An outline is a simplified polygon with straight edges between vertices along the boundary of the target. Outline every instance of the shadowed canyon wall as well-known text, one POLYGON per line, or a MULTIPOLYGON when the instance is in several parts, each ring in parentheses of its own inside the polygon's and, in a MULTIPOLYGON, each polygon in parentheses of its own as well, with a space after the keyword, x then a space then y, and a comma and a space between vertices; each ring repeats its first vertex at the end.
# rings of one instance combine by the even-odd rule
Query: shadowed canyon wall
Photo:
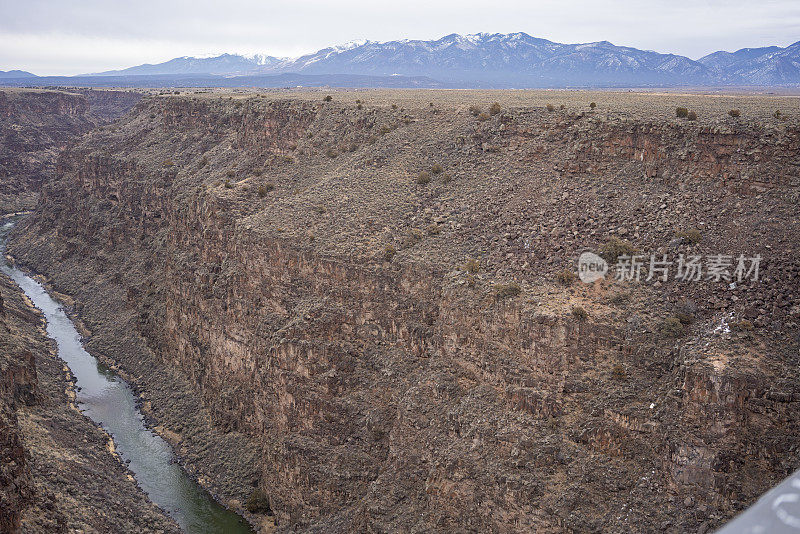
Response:
POLYGON ((117 119, 129 110, 142 97, 138 93, 115 91, 74 90, 64 91, 37 89, 5 89, 0 92, 0 214, 29 210, 35 206, 41 183, 54 172, 56 157, 68 144, 91 129, 117 119))
POLYGON ((147 400, 170 398, 175 407, 154 408, 154 416, 208 487, 240 503, 256 485, 267 491, 280 528, 317 530, 604 531, 709 529, 731 516, 800 464, 795 449, 800 394, 791 355, 797 313, 791 279, 798 267, 790 254, 775 256, 766 273, 776 293, 745 292, 729 301, 726 285, 689 288, 697 319, 680 337, 665 334, 658 326, 684 289, 673 285, 628 287, 609 281, 592 286, 560 285, 553 277, 584 248, 603 244, 611 223, 627 229, 635 246, 693 247, 672 241, 680 216, 661 206, 665 195, 735 214, 743 230, 709 222, 702 247, 735 243, 764 220, 756 196, 773 202, 765 244, 796 243, 791 199, 797 197, 798 167, 790 155, 798 149, 798 128, 792 123, 772 128, 648 123, 636 118, 510 109, 481 123, 464 109, 397 109, 295 100, 170 97, 146 99, 113 131, 95 131, 60 156, 55 179, 46 183, 34 215, 16 233, 10 253, 70 295, 91 333, 90 350, 126 371, 147 400), (752 312, 757 331, 715 334, 721 316, 752 312), (577 217, 603 194, 611 194, 601 226, 577 217), (419 183, 420 161, 445 166, 428 187, 419 183), (635 201, 668 220, 636 220, 635 201), (481 258, 480 269, 464 268, 467 258, 481 258), (181 423, 179 413, 200 414, 181 423))

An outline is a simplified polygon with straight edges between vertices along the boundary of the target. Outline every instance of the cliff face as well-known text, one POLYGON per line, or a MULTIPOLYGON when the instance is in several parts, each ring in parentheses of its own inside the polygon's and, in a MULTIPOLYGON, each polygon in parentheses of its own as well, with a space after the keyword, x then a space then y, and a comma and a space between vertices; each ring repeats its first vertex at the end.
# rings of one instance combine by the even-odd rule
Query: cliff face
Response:
POLYGON ((31 209, 35 205, 41 183, 54 172, 56 157, 68 144, 94 127, 116 119, 129 110, 142 96, 137 94, 118 91, 100 91, 84 90, 80 93, 48 90, 17 90, 8 89, 0 91, 0 213, 11 213, 31 209))
MULTIPOLYGON (((3 353, 0 362, 0 460, 0 529, 4 532, 17 532, 20 526, 21 512, 33 501, 33 486, 17 417, 17 405, 34 402, 36 393, 36 373, 32 355, 29 348, 20 339, 13 339, 15 332, 11 323, 20 321, 19 310, 7 305, 9 287, 13 287, 4 276, 1 280, 4 299, 0 295, 0 327, 2 334, 3 353)), ((31 313, 22 315, 23 320, 37 319, 31 313)))
POLYGON ((75 531, 156 532, 178 532, 177 525, 150 502, 129 476, 129 472, 108 446, 108 436, 80 413, 69 395, 71 386, 62 361, 54 357, 52 342, 46 338, 41 314, 30 306, 19 288, 4 273, 0 275, 0 448, 0 531, 11 534, 19 532, 44 533, 75 531))
MULTIPOLYGON (((792 125, 780 132, 766 131, 760 128, 743 128, 728 124, 699 125, 695 127, 678 127, 674 124, 621 119, 591 119, 573 124, 562 121, 556 123, 556 136, 573 140, 572 151, 575 158, 563 167, 565 172, 574 173, 601 174, 625 161, 639 161, 645 178, 666 180, 678 185, 688 176, 743 190, 750 193, 763 191, 773 185, 795 187, 800 184, 800 171, 794 157, 800 147, 800 132, 792 125)), ((531 135, 528 130, 515 131, 522 136, 531 135)))
POLYGON ((64 90, 68 92, 84 95, 89 106, 89 109, 92 115, 107 123, 115 121, 126 114, 130 110, 143 98, 143 94, 134 90, 111 90, 80 88, 65 88, 64 90))
POLYGON ((793 124, 713 127, 526 109, 508 110, 480 122, 464 109, 414 108, 256 99, 162 98, 145 101, 113 132, 94 132, 63 155, 32 219, 18 232, 10 252, 73 296, 93 335, 90 349, 127 372, 153 402, 154 417, 168 429, 192 470, 221 495, 241 501, 255 484, 268 491, 279 525, 288 529, 559 531, 691 530, 719 524, 800 465, 796 452, 798 405, 796 354, 796 202, 798 128, 793 124), (596 250, 612 235, 627 237, 641 252, 764 254, 763 285, 602 282, 588 287, 559 274, 587 247, 596 250), (702 244, 675 239, 675 229, 701 228, 702 244), (689 318, 676 326, 665 319, 680 310, 689 318), (430 184, 416 176, 430 169, 430 184))

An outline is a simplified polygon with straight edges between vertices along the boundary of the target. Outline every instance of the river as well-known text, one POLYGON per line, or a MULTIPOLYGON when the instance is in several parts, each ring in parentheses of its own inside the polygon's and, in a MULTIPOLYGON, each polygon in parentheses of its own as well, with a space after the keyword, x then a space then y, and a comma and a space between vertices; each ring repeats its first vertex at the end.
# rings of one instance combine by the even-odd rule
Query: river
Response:
MULTIPOLYGON (((112 436, 117 452, 133 473, 138 483, 152 501, 177 521, 184 532, 195 534, 227 533, 234 534, 252 534, 252 530, 242 517, 219 504, 183 470, 169 444, 146 426, 132 390, 128 384, 99 362, 84 349, 80 335, 60 304, 51 297, 40 283, 3 260, 0 264, 0 269, 14 280, 46 318, 48 336, 56 341, 59 356, 69 367, 76 380, 77 405, 83 414, 98 424, 112 436)), ((14 221, 5 221, 0 228, 0 252, 5 255, 5 243, 14 221)))

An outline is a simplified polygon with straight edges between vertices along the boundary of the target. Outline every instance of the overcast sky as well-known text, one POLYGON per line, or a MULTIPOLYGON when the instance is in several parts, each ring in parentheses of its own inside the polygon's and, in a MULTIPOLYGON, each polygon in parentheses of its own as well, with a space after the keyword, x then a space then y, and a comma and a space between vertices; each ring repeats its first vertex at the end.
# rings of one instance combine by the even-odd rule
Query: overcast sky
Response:
POLYGON ((800 39, 800 0, 553 0, 537 1, 403 0, 394 2, 342 0, 332 2, 309 0, 275 1, 228 0, 214 2, 206 0, 77 0, 72 2, 33 0, 0 0, 0 70, 21 69, 44 75, 87 73, 163 61, 180 56, 230 52, 293 56, 352 40, 435 39, 451 33, 522 32, 559 42, 573 43, 607 40, 615 44, 680 54, 695 59, 714 51, 773 45, 786 46, 800 39))

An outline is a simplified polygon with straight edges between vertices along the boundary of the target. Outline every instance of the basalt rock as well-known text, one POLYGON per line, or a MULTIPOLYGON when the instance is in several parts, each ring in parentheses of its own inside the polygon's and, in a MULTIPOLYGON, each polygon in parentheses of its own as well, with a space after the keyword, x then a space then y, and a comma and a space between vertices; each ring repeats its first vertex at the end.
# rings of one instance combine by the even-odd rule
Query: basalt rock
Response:
POLYGON ((223 497, 243 502, 256 485, 267 492, 280 529, 317 531, 573 531, 690 530, 721 523, 800 465, 795 445, 798 437, 796 286, 797 200, 796 123, 775 126, 774 136, 749 123, 723 131, 679 121, 658 124, 620 114, 610 120, 516 108, 480 123, 466 109, 394 108, 364 98, 366 106, 273 98, 162 97, 143 100, 115 131, 95 131, 60 156, 56 178, 45 186, 34 216, 19 229, 10 252, 76 299, 78 312, 93 333, 90 349, 127 372, 146 395, 173 401, 153 415, 173 432, 186 461, 223 497), (764 254, 763 285, 698 282, 562 284, 556 277, 586 248, 596 250, 613 235, 626 237, 641 252, 764 254), (658 325, 693 301, 693 322, 671 338, 658 325), (676 228, 701 227, 701 244, 674 242, 676 228), (748 309, 764 316, 763 326, 728 328, 748 309), (437 163, 445 169, 427 185, 413 177, 437 163), (496 287, 513 282, 520 294, 505 297, 496 287))
POLYGON ((128 111, 141 98, 140 94, 120 91, 72 90, 47 90, 5 89, 0 92, 0 214, 29 210, 35 205, 39 190, 43 181, 54 173, 56 156, 73 140, 99 125, 115 120, 128 111))
POLYGON ((17 325, 21 318, 35 317, 27 310, 18 308, 16 298, 9 298, 14 290, 14 285, 3 276, 0 280, 2 292, 5 298, 0 299, 0 336, 3 351, 0 361, 0 459, 0 531, 5 532, 19 532, 22 512, 32 503, 34 496, 33 486, 17 415, 17 409, 19 405, 31 404, 35 402, 37 386, 35 363, 31 352, 24 339, 18 337, 17 325))

